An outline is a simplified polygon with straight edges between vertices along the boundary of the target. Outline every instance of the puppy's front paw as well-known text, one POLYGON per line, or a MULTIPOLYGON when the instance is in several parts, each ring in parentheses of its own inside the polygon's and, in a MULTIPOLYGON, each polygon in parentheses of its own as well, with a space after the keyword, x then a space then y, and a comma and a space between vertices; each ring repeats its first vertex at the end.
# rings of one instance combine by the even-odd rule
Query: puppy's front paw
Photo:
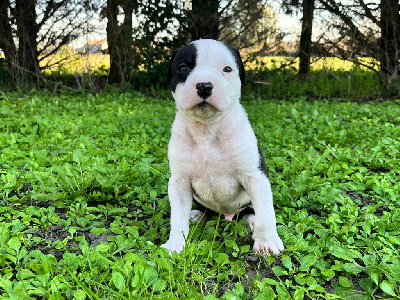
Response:
POLYGON ((185 245, 185 241, 184 239, 176 238, 170 238, 167 242, 160 246, 164 248, 165 248, 171 252, 175 252, 180 253, 183 249, 185 245))
POLYGON ((254 244, 253 249, 254 252, 268 255, 272 255, 276 256, 280 254, 284 249, 284 246, 279 236, 278 235, 274 235, 265 239, 256 239, 254 244))

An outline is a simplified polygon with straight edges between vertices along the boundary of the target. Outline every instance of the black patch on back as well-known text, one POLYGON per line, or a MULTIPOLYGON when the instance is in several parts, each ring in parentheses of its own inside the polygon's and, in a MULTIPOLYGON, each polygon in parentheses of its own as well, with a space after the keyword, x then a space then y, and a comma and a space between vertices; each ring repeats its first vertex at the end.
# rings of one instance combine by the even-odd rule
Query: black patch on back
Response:
POLYGON ((262 173, 266 175, 267 178, 269 178, 269 176, 266 164, 264 158, 261 148, 259 144, 257 144, 258 148, 259 158, 259 168, 262 172, 262 173))
POLYGON ((172 55, 168 69, 167 76, 167 84, 170 85, 172 91, 175 92, 177 84, 185 82, 187 78, 191 71, 195 68, 196 64, 197 50, 194 44, 190 44, 182 48, 175 50, 172 55), (180 71, 184 65, 187 70, 180 71))
POLYGON ((244 65, 243 64, 240 53, 239 52, 236 48, 230 47, 228 45, 228 49, 230 50, 234 57, 236 62, 239 69, 239 74, 242 86, 243 85, 245 85, 246 81, 244 65))

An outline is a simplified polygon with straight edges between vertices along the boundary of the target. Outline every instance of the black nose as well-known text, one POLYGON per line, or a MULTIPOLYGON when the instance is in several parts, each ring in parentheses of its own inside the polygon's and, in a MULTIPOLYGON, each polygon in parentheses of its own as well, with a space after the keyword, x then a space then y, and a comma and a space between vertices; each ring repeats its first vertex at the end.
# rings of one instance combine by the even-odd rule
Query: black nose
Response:
POLYGON ((212 92, 213 86, 211 82, 203 82, 201 83, 197 83, 196 85, 197 93, 201 98, 205 99, 211 96, 212 92))

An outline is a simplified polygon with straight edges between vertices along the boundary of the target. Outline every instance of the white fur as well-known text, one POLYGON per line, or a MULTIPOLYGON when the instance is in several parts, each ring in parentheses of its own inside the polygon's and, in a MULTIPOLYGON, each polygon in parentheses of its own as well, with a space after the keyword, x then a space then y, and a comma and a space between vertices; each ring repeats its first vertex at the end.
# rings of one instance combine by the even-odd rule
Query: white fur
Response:
MULTIPOLYGON (((234 214, 251 201, 256 215, 246 215, 247 222, 254 231, 253 236, 255 243, 253 248, 254 252, 278 254, 284 249, 282 242, 277 233, 270 183, 266 176, 259 170, 259 157, 256 138, 243 107, 239 104, 241 84, 234 56, 224 44, 213 40, 199 40, 194 43, 197 49, 196 66, 184 83, 180 83, 173 94, 178 110, 172 129, 172 134, 168 149, 168 156, 171 173, 168 190, 171 207, 171 231, 169 240, 162 246, 177 253, 183 249, 189 230, 189 221, 193 196, 200 203, 213 210, 225 214, 234 214), (209 104, 204 110, 195 106, 204 100, 197 95, 196 86, 198 82, 211 82, 214 86, 211 96, 206 99, 209 104), (221 70, 228 65, 234 70, 228 74, 221 70)), ((198 219, 198 213, 192 214, 193 219, 198 219)))

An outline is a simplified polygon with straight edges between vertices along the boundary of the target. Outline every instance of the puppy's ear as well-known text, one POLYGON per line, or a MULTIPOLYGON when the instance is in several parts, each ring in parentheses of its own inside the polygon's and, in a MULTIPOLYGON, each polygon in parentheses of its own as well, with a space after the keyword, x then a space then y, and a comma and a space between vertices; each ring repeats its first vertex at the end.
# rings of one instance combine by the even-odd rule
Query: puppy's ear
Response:
POLYGON ((234 56, 239 69, 239 74, 242 86, 243 85, 245 85, 246 81, 245 71, 241 56, 239 52, 236 48, 229 47, 230 50, 234 56))
POLYGON ((167 74, 167 84, 169 85, 171 84, 172 74, 172 64, 176 55, 179 51, 181 49, 176 49, 178 50, 173 51, 169 64, 167 74))

